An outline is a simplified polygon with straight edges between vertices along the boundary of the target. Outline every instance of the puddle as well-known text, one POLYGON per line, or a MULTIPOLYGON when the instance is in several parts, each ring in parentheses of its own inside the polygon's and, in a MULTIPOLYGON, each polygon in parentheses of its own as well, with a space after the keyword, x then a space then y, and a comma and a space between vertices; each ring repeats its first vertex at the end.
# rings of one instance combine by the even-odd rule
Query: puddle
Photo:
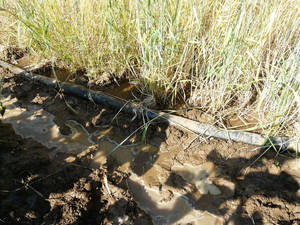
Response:
MULTIPOLYGON (((113 127, 99 129, 92 133, 90 133, 79 123, 74 120, 69 120, 65 121, 65 125, 69 127, 71 132, 68 136, 61 133, 58 125, 54 122, 55 116, 42 109, 39 105, 28 104, 25 109, 16 105, 17 99, 8 97, 2 101, 6 109, 6 111, 2 119, 3 123, 11 123, 16 133, 24 138, 31 138, 51 149, 53 153, 60 151, 81 158, 89 154, 92 154, 91 166, 96 167, 106 163, 108 154, 117 161, 120 170, 124 171, 124 172, 128 170, 133 160, 137 158, 137 154, 142 157, 144 155, 139 153, 159 152, 157 148, 153 146, 144 144, 121 146, 115 151, 111 152, 125 137, 121 137, 115 132, 113 127)), ((147 158, 138 158, 147 164, 147 158)))
POLYGON ((131 93, 135 91, 136 91, 136 87, 128 81, 122 81, 118 87, 118 85, 114 85, 108 89, 103 91, 106 93, 116 97, 118 97, 124 100, 133 100, 135 99, 133 94, 131 93))
MULTIPOLYGON (((94 167, 99 165, 104 164, 107 162, 107 156, 116 146, 117 145, 109 141, 101 141, 98 146, 98 149, 96 150, 92 159, 91 166, 94 167)), ((118 170, 126 172, 129 168, 130 164, 134 158, 133 154, 131 152, 131 148, 129 147, 120 147, 117 151, 113 152, 110 156, 115 159, 119 166, 118 170)))
POLYGON ((48 148, 57 151, 62 151, 67 152, 71 154, 77 154, 82 151, 83 151, 90 145, 94 144, 90 138, 86 130, 79 124, 75 121, 67 121, 65 125, 69 126, 72 132, 70 135, 65 135, 61 134, 58 126, 54 122, 54 116, 36 105, 27 105, 26 108, 22 108, 15 105, 17 98, 10 99, 9 97, 5 99, 4 98, 3 103, 6 108, 6 111, 2 119, 3 123, 11 123, 16 133, 24 138, 31 138, 44 145, 48 148))
POLYGON ((69 135, 63 135, 59 132, 60 133, 57 133, 55 128, 54 127, 55 130, 52 134, 52 138, 54 142, 57 142, 64 147, 61 147, 61 150, 66 152, 79 154, 83 150, 94 144, 94 143, 91 139, 89 134, 85 128, 80 124, 77 122, 73 120, 69 120, 64 123, 71 129, 71 134, 69 135))
POLYGON ((213 163, 209 162, 205 163, 200 166, 193 166, 189 164, 180 165, 176 165, 172 167, 172 171, 179 175, 187 182, 194 185, 201 194, 206 194, 217 195, 222 194, 220 190, 217 186, 212 183, 211 178, 212 178, 218 175, 218 172, 216 168, 213 163))
POLYGON ((72 73, 68 70, 61 68, 56 68, 58 67, 52 68, 52 66, 50 65, 45 67, 39 68, 37 69, 32 71, 33 73, 40 74, 47 77, 64 82, 72 82, 74 78, 74 74, 72 73))
MULTIPOLYGON (((203 210, 195 209, 194 203, 205 195, 209 196, 220 195, 221 191, 217 186, 213 184, 211 180, 219 174, 218 170, 213 163, 205 163, 200 166, 194 166, 189 164, 181 165, 166 165, 165 160, 167 158, 165 152, 157 156, 158 158, 149 170, 139 176, 138 173, 133 173, 128 180, 128 187, 133 196, 134 199, 142 209, 150 215, 154 224, 201 224, 223 224, 224 222, 222 218, 210 214, 203 210), (184 186, 184 191, 182 187, 176 187, 170 183, 171 175, 172 172, 182 177, 191 186, 187 186, 180 182, 184 186), (192 189, 189 191, 191 196, 187 195, 187 190, 192 189), (170 168, 170 170, 162 168, 170 168)), ((142 169, 142 163, 135 165, 142 169)), ((169 155, 168 161, 172 163, 172 159, 169 155)))
POLYGON ((145 212, 151 216, 152 220, 155 225, 181 224, 208 225, 221 225, 224 221, 220 218, 199 210, 195 210, 189 202, 187 197, 173 191, 164 190, 160 190, 157 188, 151 188, 146 185, 140 178, 133 174, 128 181, 128 186, 135 200, 138 204, 145 212))
MULTIPOLYGON (((32 71, 35 73, 48 77, 56 79, 63 82, 67 81, 70 82, 74 82, 74 75, 69 71, 65 69, 61 68, 52 68, 51 65, 47 66, 45 66, 45 61, 43 64, 40 59, 36 57, 27 55, 17 60, 17 66, 22 68, 28 71, 32 71)), ((120 99, 128 101, 131 100, 135 100, 135 96, 131 93, 136 92, 136 85, 132 84, 127 80, 124 81, 121 81, 118 85, 114 83, 112 84, 108 87, 99 87, 101 91, 105 92, 106 93, 115 97, 122 98, 120 99)), ((109 80, 110 78, 111 77, 106 78, 109 80)))

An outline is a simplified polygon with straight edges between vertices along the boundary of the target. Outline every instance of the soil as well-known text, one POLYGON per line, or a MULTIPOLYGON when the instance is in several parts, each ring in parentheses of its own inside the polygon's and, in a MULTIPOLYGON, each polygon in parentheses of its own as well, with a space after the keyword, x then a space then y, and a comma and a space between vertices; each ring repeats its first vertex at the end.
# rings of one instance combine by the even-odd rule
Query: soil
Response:
POLYGON ((90 146, 87 150, 74 153, 49 147, 46 143, 40 143, 37 136, 29 138, 19 134, 17 129, 8 123, 0 122, 0 224, 59 224, 63 225, 90 224, 228 224, 236 225, 243 224, 300 224, 300 167, 292 152, 278 152, 272 149, 260 149, 240 143, 202 137, 179 129, 164 123, 151 124, 146 133, 146 140, 142 138, 146 131, 141 129, 134 133, 144 123, 142 118, 129 115, 71 96, 67 96, 52 89, 29 81, 0 67, 1 77, 5 75, 2 93, 4 98, 16 99, 15 106, 29 109, 33 105, 52 115, 61 135, 66 136, 72 134, 72 127, 65 121, 76 121, 93 140, 94 145, 90 146), (123 145, 134 147, 119 149, 98 161, 101 147, 110 151, 114 146, 132 134, 123 145), (106 129, 110 129, 114 131, 106 136, 106 129))
POLYGON ((116 171, 110 174, 104 166, 96 169, 85 167, 81 162, 65 163, 50 159, 44 146, 30 139, 23 139, 15 134, 10 124, 0 124, 1 156, 1 177, 0 187, 1 203, 0 210, 1 224, 151 224, 150 219, 144 212, 137 207, 131 196, 122 183, 126 178, 126 174, 116 171), (105 188, 105 178, 110 182, 114 194, 110 196, 105 188))
MULTIPOLYGON (((89 165, 88 156, 69 162, 65 159, 71 155, 63 152, 57 152, 53 155, 50 149, 38 142, 32 138, 24 138, 16 134, 11 124, 0 122, 0 200, 0 224, 107 224, 152 224, 151 218, 137 206, 126 186, 127 174, 115 169, 116 165, 113 159, 109 164, 93 166, 89 165)), ((67 120, 75 119, 85 126, 88 131, 94 130, 96 126, 105 125, 117 113, 109 109, 104 109, 89 102, 79 100, 75 98, 65 96, 66 100, 54 91, 31 83, 2 69, 1 74, 6 76, 2 92, 4 96, 12 95, 18 99, 17 105, 25 106, 31 102, 41 106, 48 111, 56 115, 54 121, 59 127, 61 133, 66 134, 70 133, 70 128, 63 123, 67 120), (65 100, 76 110, 77 115, 66 105, 65 100), (100 114, 102 121, 98 120, 100 114)), ((120 115, 117 126, 121 129, 130 118, 122 119, 125 115, 120 115), (120 118, 124 123, 119 122, 120 118)), ((133 128, 122 132, 126 135, 132 132, 133 128)))

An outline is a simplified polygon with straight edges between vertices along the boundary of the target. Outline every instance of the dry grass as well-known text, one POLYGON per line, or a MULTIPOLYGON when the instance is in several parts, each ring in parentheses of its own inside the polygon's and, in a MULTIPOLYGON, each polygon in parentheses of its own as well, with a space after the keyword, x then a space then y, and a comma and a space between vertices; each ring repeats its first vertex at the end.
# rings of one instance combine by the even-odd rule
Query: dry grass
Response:
POLYGON ((89 78, 94 79, 106 72, 119 76, 126 72, 138 85, 142 92, 152 95, 159 101, 172 105, 178 100, 187 102, 190 106, 196 106, 222 120, 234 114, 242 118, 249 114, 257 123, 257 127, 263 130, 263 134, 272 135, 283 133, 289 136, 294 136, 299 132, 300 114, 300 0, 273 1, 255 0, 224 0, 220 1, 172 0, 126 0, 122 1, 74 0, 61 1, 57 0, 4 0, 1 7, 6 10, 1 12, 10 24, 10 30, 2 22, 0 30, 6 30, 2 43, 25 46, 33 53, 43 54, 47 57, 55 57, 66 67, 74 69, 87 69, 89 78))

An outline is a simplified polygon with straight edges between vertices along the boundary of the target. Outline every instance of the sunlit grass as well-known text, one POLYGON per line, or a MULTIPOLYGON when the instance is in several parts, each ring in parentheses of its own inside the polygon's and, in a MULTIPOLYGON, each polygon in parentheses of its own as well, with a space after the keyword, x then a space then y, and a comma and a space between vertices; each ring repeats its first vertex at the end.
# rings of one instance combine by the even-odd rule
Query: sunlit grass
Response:
POLYGON ((230 115, 235 114, 240 117, 249 114, 257 121, 257 125, 267 136, 281 133, 294 137, 300 129, 294 129, 300 122, 300 13, 300 0, 274 0, 270 1, 258 0, 225 0, 221 1, 171 0, 126 0, 122 1, 74 0, 14 0, 3 1, 1 7, 6 11, 1 11, 1 15, 8 18, 5 26, 1 23, 1 30, 6 30, 5 37, 1 40, 2 44, 26 46, 30 52, 42 54, 46 57, 55 57, 60 64, 70 69, 86 69, 90 79, 96 79, 106 72, 118 77, 125 75, 136 82, 141 91, 154 96, 158 102, 171 106, 180 101, 200 108, 223 121, 230 115), (6 26, 10 22, 10 29, 6 26))

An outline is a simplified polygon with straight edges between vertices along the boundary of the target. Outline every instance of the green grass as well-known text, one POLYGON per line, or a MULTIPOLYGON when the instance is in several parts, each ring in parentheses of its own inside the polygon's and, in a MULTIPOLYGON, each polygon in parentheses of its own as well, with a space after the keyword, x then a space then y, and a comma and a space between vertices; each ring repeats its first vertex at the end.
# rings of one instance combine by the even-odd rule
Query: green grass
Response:
POLYGON ((2 0, 1 18, 6 18, 0 27, 3 32, 1 43, 5 45, 26 47, 33 54, 41 54, 47 57, 56 57, 59 64, 71 70, 86 69, 91 80, 96 79, 104 73, 110 73, 116 76, 127 76, 138 85, 141 92, 154 96, 157 102, 163 102, 170 107, 180 101, 209 113, 217 119, 224 120, 234 114, 241 118, 250 115, 265 135, 284 134, 290 136, 300 136, 299 124, 300 120, 300 0, 274 0, 270 1, 258 0, 226 0, 218 1, 208 0, 204 1, 188 0, 126 0, 122 1, 116 0, 103 1, 93 0, 17 0, 2 0))

